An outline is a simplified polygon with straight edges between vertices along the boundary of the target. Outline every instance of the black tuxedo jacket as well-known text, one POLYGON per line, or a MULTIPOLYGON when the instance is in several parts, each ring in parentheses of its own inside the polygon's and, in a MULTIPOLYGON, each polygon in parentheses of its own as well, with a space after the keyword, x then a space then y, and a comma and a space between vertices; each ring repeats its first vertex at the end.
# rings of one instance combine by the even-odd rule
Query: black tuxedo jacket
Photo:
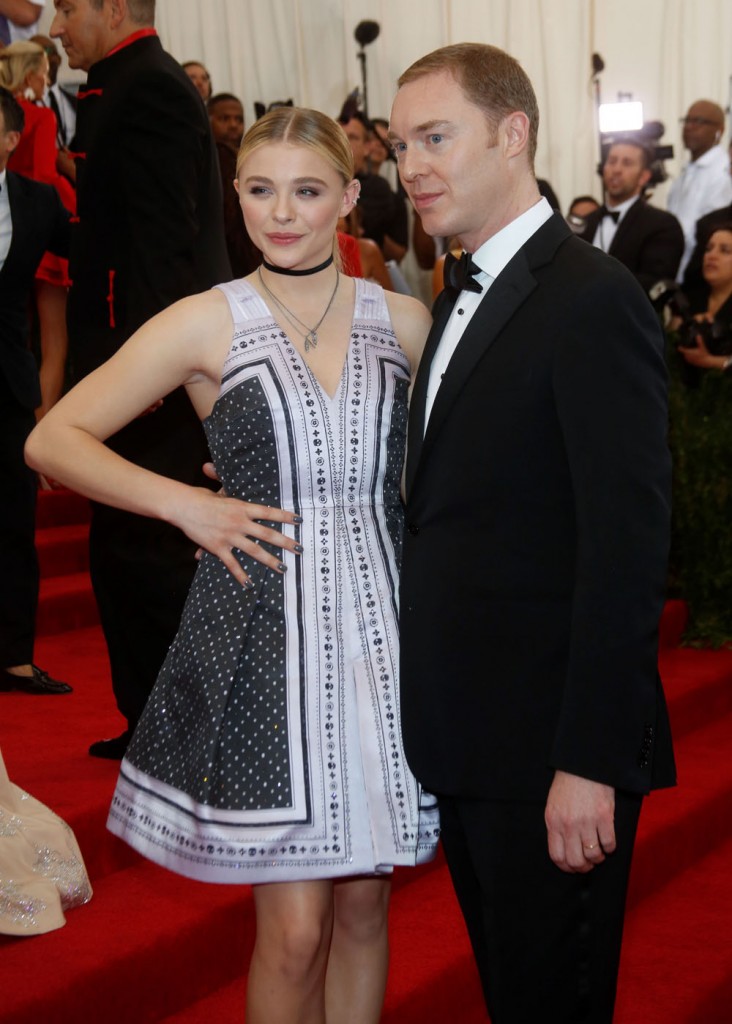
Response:
MULTIPOLYGON (((135 330, 155 314, 181 298, 204 290, 231 276, 225 245, 218 160, 204 106, 181 66, 164 51, 157 36, 148 36, 127 44, 91 67, 85 88, 79 91, 77 117, 77 220, 72 229, 70 273, 73 282, 68 305, 70 352, 75 376, 82 377, 110 358, 135 330)), ((179 389, 154 413, 134 422, 111 441, 113 447, 139 464, 189 482, 200 482, 200 460, 206 456, 202 430, 184 392, 179 389)))
MULTIPOLYGON (((620 222, 608 253, 625 265, 633 274, 646 291, 661 279, 675 280, 684 249, 683 231, 677 219, 672 214, 649 205, 642 199, 638 199, 630 208, 620 222)), ((595 211, 587 217, 585 230, 580 237, 592 244, 601 215, 599 211, 595 211)))
POLYGON ((0 275, 0 369, 20 405, 27 410, 34 410, 41 402, 37 365, 28 345, 29 303, 36 271, 45 251, 49 250, 61 256, 67 256, 69 249, 69 217, 54 188, 8 171, 6 181, 13 225, 11 245, 0 275))
POLYGON ((453 304, 444 291, 435 304, 435 318, 412 396, 406 476, 407 513, 401 586, 402 724, 408 759, 419 780, 434 793, 472 798, 544 799, 555 768, 636 792, 674 783, 674 766, 665 704, 657 672, 657 626, 664 600, 669 527, 670 460, 666 442, 666 377, 661 330, 643 292, 622 265, 573 236, 557 213, 519 251, 490 287, 459 343, 442 381, 423 437, 426 389, 431 361, 453 304))

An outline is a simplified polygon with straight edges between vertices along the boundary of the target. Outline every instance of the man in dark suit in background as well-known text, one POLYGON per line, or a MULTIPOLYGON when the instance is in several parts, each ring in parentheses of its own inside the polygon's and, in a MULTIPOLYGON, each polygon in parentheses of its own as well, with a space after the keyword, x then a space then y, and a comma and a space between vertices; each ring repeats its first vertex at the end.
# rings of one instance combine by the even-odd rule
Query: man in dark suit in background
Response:
POLYGON ((32 663, 39 588, 39 571, 34 539, 37 484, 35 474, 24 464, 23 451, 25 440, 35 424, 34 410, 41 404, 38 368, 28 345, 29 305, 36 271, 45 250, 68 256, 69 217, 54 188, 6 171, 8 159, 18 144, 25 123, 22 108, 8 91, 0 87, 0 494, 0 553, 0 691, 20 691, 37 695, 69 693, 72 687, 49 677, 47 673, 32 663))
POLYGON ((406 517, 401 586, 401 712, 407 759, 423 785, 439 797, 445 851, 473 946, 493 1024, 541 1022, 609 1024, 612 1018, 628 872, 642 794, 676 779, 667 716, 656 667, 658 622, 664 600, 669 524, 670 459, 666 443, 666 393, 662 335, 650 304, 625 267, 579 240, 539 194, 532 168, 539 115, 531 83, 516 61, 495 47, 464 43, 424 57, 401 76, 390 125, 403 183, 429 234, 461 238, 466 259, 449 263, 449 287, 440 295, 411 401, 406 476, 406 517))
MULTIPOLYGON (((86 375, 111 356, 146 320, 175 301, 231 277, 224 239, 218 164, 205 108, 184 70, 162 48, 154 28, 154 0, 55 0, 56 13, 49 34, 61 41, 72 67, 88 71, 87 87, 79 93, 77 117, 77 167, 78 223, 73 225, 70 264, 71 287, 68 308, 71 363, 77 378, 86 375)), ((195 566, 194 547, 183 534, 166 524, 102 506, 94 506, 90 537, 90 560, 92 579, 109 651, 115 697, 128 726, 121 736, 91 745, 92 755, 121 759, 176 630, 195 566)), ((202 428, 183 389, 176 390, 156 409, 110 438, 110 447, 140 465, 192 485, 203 481, 201 466, 208 456, 202 428)))
POLYGON ((229 93, 218 93, 210 98, 207 104, 207 110, 217 151, 221 179, 225 238, 233 277, 238 278, 246 276, 257 268, 261 261, 261 254, 251 241, 245 226, 238 195, 234 185, 238 152, 245 126, 243 105, 237 97, 229 93))
POLYGON ((611 144, 605 154, 602 170, 606 204, 587 216, 585 229, 580 237, 613 256, 626 266, 634 275, 646 292, 661 279, 675 280, 684 249, 683 231, 677 219, 671 214, 649 205, 644 198, 644 192, 652 177, 650 152, 642 143, 626 138, 611 144))

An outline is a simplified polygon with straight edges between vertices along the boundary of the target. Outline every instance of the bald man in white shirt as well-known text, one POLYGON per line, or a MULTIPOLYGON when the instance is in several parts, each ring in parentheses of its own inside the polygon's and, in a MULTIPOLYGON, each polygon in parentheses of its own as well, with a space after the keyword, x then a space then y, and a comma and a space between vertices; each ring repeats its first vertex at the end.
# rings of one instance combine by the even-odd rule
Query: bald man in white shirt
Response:
POLYGON ((677 277, 678 282, 682 280, 696 243, 696 225, 699 219, 709 213, 732 203, 732 179, 728 154, 720 143, 724 130, 724 112, 719 105, 709 100, 698 100, 692 104, 682 121, 684 146, 690 153, 691 159, 671 186, 668 198, 668 210, 676 216, 684 230, 685 247, 677 277))

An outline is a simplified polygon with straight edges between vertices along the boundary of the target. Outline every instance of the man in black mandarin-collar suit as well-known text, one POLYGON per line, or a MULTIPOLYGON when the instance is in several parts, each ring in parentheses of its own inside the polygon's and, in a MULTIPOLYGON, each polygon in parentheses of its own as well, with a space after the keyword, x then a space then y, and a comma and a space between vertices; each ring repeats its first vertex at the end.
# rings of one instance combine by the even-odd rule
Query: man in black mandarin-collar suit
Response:
POLYGON ((493 47, 465 43, 424 57, 401 76, 390 127, 403 183, 429 234, 459 237, 476 262, 463 280, 452 266, 450 287, 435 302, 434 321, 412 396, 406 476, 406 517, 401 586, 401 712, 406 754, 419 780, 439 798, 447 859, 471 938, 493 1024, 541 1020, 571 1024, 609 1024, 612 1018, 627 879, 642 794, 676 780, 668 722, 656 666, 658 621, 663 606, 669 526, 670 465, 666 441, 666 397, 663 339, 651 306, 625 267, 577 239, 539 195, 533 172, 538 112, 531 84, 515 60, 493 47))
POLYGON ((651 178, 649 150, 641 144, 624 138, 610 146, 605 154, 602 171, 607 205, 587 215, 585 228, 580 237, 592 243, 623 263, 634 275, 646 292, 661 279, 675 280, 684 248, 683 231, 678 221, 672 214, 649 205, 642 196, 651 178), (616 227, 613 221, 613 215, 618 218, 616 227))
MULTIPOLYGON (((0 502, 0 577, 0 690, 21 690, 37 694, 70 692, 70 686, 53 680, 32 662, 39 586, 38 562, 34 542, 36 494, 36 478, 23 461, 23 446, 35 422, 34 410, 41 404, 38 368, 28 345, 29 304, 36 272, 45 250, 68 256, 69 218, 53 187, 32 181, 6 170, 8 158, 17 145, 23 128, 23 111, 8 91, 0 89, 0 205, 9 212, 10 238, 0 229, 0 474, 2 498, 0 502)), ((0 228, 8 223, 0 217, 0 228)))
MULTIPOLYGON (((218 163, 206 110, 188 77, 175 60, 163 50, 154 28, 154 0, 78 0, 57 4, 50 35, 61 40, 72 67, 89 70, 86 86, 79 94, 77 117, 77 174, 78 222, 72 226, 70 273, 73 282, 68 305, 70 356, 76 377, 84 376, 109 358, 143 322, 181 298, 206 289, 231 276, 225 247, 218 163)), ((129 728, 120 737, 91 745, 90 754, 121 758, 175 633, 195 567, 194 545, 170 525, 101 506, 94 507, 90 539, 91 576, 108 647, 116 700, 129 728)), ((128 426, 108 441, 111 447, 138 464, 190 484, 204 483, 201 466, 209 458, 202 428, 182 387, 164 399, 162 406, 128 426)))

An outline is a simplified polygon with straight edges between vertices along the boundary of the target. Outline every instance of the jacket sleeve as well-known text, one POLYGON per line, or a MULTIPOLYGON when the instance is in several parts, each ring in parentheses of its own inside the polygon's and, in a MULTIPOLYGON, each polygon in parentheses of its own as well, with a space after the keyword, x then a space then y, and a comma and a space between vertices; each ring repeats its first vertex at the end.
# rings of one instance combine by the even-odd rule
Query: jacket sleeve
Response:
POLYGON ((143 75, 126 99, 119 140, 122 199, 127 218, 115 286, 128 329, 134 329, 155 312, 200 289, 197 267, 206 256, 201 250, 201 218, 218 218, 222 251, 224 246, 221 188, 208 122, 197 96, 191 95, 174 77, 156 74, 150 82, 143 75))
POLYGON ((647 291, 661 279, 675 280, 684 250, 684 238, 681 226, 674 216, 669 214, 658 218, 657 226, 648 235, 643 244, 635 276, 643 288, 647 291))
POLYGON ((666 374, 662 333, 646 297, 626 270, 613 262, 575 301, 573 313, 558 345, 553 380, 555 403, 565 448, 574 499, 577 541, 567 675, 552 751, 552 767, 636 792, 650 789, 653 743, 660 713, 666 714, 657 679, 657 628, 665 596, 670 510, 670 458, 667 445, 666 374))

